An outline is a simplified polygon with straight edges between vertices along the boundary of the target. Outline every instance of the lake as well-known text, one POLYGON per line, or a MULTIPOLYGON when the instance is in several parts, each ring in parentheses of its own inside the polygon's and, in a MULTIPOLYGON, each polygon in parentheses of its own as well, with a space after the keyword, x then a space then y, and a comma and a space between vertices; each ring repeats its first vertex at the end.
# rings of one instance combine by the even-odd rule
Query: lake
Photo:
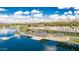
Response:
MULTIPOLYGON (((70 43, 67 43, 65 42, 63 43, 63 42, 51 41, 51 40, 40 40, 40 41, 39 40, 36 40, 36 39, 34 40, 34 39, 32 39, 32 37, 28 37, 28 36, 20 35, 19 37, 14 36, 14 32, 12 30, 11 31, 9 30, 8 31, 5 31, 5 33, 3 32, 3 33, 0 33, 0 51, 78 51, 79 50, 79 45, 76 45, 76 44, 70 44, 70 43), (8 40, 2 40, 1 38, 3 37, 11 37, 11 38, 9 38, 8 40), (13 36, 12 38, 11 36, 13 36), (12 32, 11 31, 12 31, 12 32)), ((7 30, 7 29, 6 29, 7 30)))

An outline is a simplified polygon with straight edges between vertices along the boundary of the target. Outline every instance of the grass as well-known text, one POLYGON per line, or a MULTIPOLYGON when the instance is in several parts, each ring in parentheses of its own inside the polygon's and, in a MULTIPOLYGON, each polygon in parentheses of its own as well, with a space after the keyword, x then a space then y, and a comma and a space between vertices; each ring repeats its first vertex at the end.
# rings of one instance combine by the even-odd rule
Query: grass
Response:
POLYGON ((78 44, 79 44, 79 38, 76 37, 79 37, 79 33, 66 32, 57 31, 49 30, 45 30, 49 33, 52 34, 60 34, 61 33, 65 35, 70 37, 70 40, 65 42, 69 43, 78 44))
POLYGON ((53 34, 63 34, 67 36, 73 36, 78 37, 79 35, 79 33, 68 32, 64 32, 51 30, 44 30, 48 33, 53 34))
POLYGON ((66 42, 70 43, 79 44, 79 38, 69 38, 71 39, 68 41, 66 42))

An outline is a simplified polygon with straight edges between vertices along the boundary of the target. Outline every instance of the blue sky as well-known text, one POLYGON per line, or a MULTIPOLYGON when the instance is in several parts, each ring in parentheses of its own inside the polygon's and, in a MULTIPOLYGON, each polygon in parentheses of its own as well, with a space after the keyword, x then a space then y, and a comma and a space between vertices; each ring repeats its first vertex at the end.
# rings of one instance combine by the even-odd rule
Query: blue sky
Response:
POLYGON ((70 18, 71 19, 75 19, 79 18, 79 9, 74 7, 65 7, 61 8, 57 7, 1 7, 0 10, 0 18, 1 18, 0 22, 6 22, 10 23, 17 22, 26 22, 31 21, 29 22, 34 21, 36 22, 39 21, 37 22, 44 21, 42 22, 46 21, 50 21, 51 22, 52 21, 63 20, 61 19, 65 20, 70 18), (18 18, 16 20, 13 18, 18 18))
POLYGON ((29 12, 33 10, 33 9, 37 10, 42 11, 42 12, 44 15, 57 14, 61 15, 65 13, 63 12, 66 12, 71 11, 73 15, 75 13, 73 12, 77 10, 72 7, 68 8, 64 8, 60 9, 57 7, 1 7, 3 8, 7 10, 8 11, 0 11, 0 14, 5 14, 10 15, 15 13, 13 12, 20 11, 24 11, 22 12, 26 11, 30 11, 29 12))

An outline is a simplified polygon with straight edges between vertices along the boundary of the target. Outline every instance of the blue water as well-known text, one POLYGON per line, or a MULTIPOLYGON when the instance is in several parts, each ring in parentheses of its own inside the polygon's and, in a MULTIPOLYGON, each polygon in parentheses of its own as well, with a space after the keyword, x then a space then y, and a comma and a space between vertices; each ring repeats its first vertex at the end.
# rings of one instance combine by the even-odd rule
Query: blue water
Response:
MULTIPOLYGON (((2 40, 0 39, 0 51, 48 51, 46 50, 51 51, 78 51, 79 49, 79 45, 71 44, 66 43, 64 42, 65 43, 59 42, 48 40, 40 40, 42 41, 35 40, 30 37, 25 36, 21 35, 20 37, 13 37, 7 40, 2 40)), ((0 34, 0 37, 2 37, 6 36, 7 37, 14 36, 14 34, 12 33, 7 33, 6 35, 2 34, 0 34)))

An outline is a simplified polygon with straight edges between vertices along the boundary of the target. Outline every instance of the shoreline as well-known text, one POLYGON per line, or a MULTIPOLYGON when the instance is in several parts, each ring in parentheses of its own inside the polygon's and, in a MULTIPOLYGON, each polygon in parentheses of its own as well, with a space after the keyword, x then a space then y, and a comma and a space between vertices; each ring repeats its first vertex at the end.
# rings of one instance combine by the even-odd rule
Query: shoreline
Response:
MULTIPOLYGON (((64 42, 72 44, 79 44, 79 43, 68 42, 69 39, 71 38, 69 37, 68 36, 68 40, 65 41, 58 40, 57 38, 53 39, 55 38, 47 38, 43 37, 31 36, 32 38, 31 39, 35 40, 39 40, 39 41, 43 39, 44 40, 48 40, 60 42, 64 42)), ((23 34, 25 36, 29 36, 27 34, 23 34)))
POLYGON ((0 38, 0 40, 7 40, 13 37, 20 37, 22 35, 31 37, 31 39, 35 40, 39 40, 39 41, 43 39, 46 40, 48 40, 60 42, 64 42, 74 44, 79 44, 79 43, 68 42, 69 39, 70 41, 70 37, 65 36, 61 37, 57 36, 58 37, 54 36, 45 37, 41 37, 35 36, 31 34, 26 34, 23 33, 19 34, 15 34, 15 35, 10 37, 6 37, 0 38), (65 38, 64 40, 62 39, 65 38), (65 39, 66 39, 66 40, 65 41, 65 39))

